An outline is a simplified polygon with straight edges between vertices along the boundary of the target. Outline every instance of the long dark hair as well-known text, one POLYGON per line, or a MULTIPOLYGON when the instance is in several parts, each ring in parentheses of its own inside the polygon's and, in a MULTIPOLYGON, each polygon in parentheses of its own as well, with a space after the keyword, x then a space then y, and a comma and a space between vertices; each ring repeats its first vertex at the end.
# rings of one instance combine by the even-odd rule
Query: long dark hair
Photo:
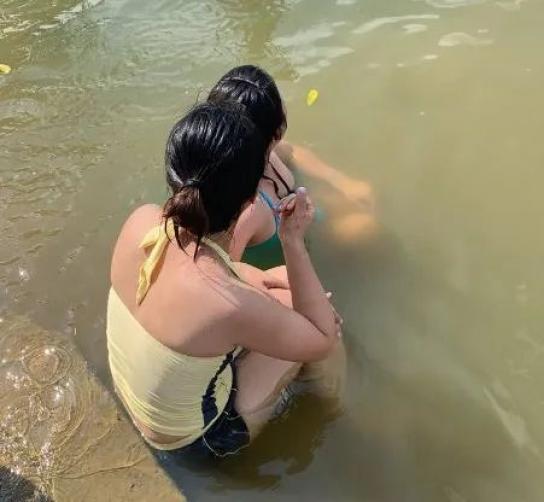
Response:
POLYGON ((265 70, 253 65, 243 65, 234 68, 221 77, 209 93, 208 102, 220 102, 226 100, 237 102, 245 107, 248 115, 260 131, 267 145, 274 140, 280 140, 283 136, 287 127, 287 120, 279 90, 274 80, 265 70))
POLYGON ((258 183, 264 172, 267 146, 260 132, 247 116, 241 106, 228 102, 216 103, 203 103, 196 106, 172 128, 167 141, 165 159, 167 181, 172 193, 164 208, 164 218, 173 220, 176 241, 183 250, 188 240, 182 238, 181 228, 197 242, 195 257, 203 237, 227 230, 239 215, 245 203, 255 196, 258 183))
MULTIPOLYGON (((283 136, 287 127, 287 120, 281 96, 275 81, 265 70, 253 65, 242 65, 234 68, 221 77, 210 92, 208 98, 209 102, 216 102, 230 101, 238 103, 244 106, 248 115, 260 131, 267 145, 271 145, 273 141, 279 141, 283 136)), ((278 171, 270 164, 271 168, 288 191, 292 191, 278 171)), ((280 198, 279 188, 275 180, 267 176, 262 176, 273 183, 276 194, 280 198)))

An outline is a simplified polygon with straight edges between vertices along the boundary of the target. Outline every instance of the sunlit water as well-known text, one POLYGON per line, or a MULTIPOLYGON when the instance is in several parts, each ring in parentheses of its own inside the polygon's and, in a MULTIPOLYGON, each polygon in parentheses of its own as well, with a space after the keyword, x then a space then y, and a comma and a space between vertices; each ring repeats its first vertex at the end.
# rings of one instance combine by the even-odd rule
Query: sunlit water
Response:
MULTIPOLYGON (((540 501, 544 462, 544 364, 542 191, 544 76, 542 53, 544 5, 536 0, 429 0, 425 1, 283 0, 92 0, 3 0, 0 9, 0 62, 13 66, 12 74, 0 78, 0 318, 19 314, 75 340, 97 375, 109 386, 105 346, 105 305, 111 247, 122 220, 137 203, 164 199, 162 156, 166 134, 173 121, 229 67, 247 61, 264 65, 278 80, 288 106, 290 140, 310 145, 332 164, 374 185, 380 229, 374 238, 341 245, 330 239, 331 217, 318 225, 311 240, 311 252, 344 317, 350 367, 346 410, 340 417, 330 416, 326 403, 303 398, 287 418, 272 425, 254 447, 217 467, 159 458, 185 493, 198 500, 326 500, 487 502, 540 501), (319 89, 319 100, 309 109, 304 98, 309 88, 319 89)), ((50 353, 30 340, 31 354, 14 362, 3 356, 0 372, 9 395, 17 396, 16 384, 37 386, 47 399, 60 400, 64 407, 40 404, 69 433, 78 416, 76 401, 57 398, 56 376, 70 360, 69 352, 50 353)), ((327 188, 306 180, 332 212, 353 209, 327 188)), ((2 348, 14 343, 12 329, 3 332, 2 348)), ((30 440, 21 429, 17 422, 18 441, 30 440)), ((39 413, 39 403, 24 413, 39 413)))

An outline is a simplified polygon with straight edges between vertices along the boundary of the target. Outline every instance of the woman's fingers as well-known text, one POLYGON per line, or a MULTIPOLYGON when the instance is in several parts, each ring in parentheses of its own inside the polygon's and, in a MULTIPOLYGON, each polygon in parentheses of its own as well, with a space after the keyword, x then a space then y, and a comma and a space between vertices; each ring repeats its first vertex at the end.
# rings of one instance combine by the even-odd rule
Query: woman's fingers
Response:
POLYGON ((295 214, 302 216, 306 213, 308 205, 308 200, 307 191, 305 187, 300 187, 296 189, 295 205, 295 209, 294 207, 295 214))
POLYGON ((289 195, 280 200, 276 207, 276 213, 280 213, 284 212, 288 204, 292 206, 294 204, 295 194, 289 194, 289 195))
POLYGON ((305 188, 301 187, 296 190, 296 193, 289 196, 283 199, 278 206, 281 216, 281 220, 279 234, 282 241, 288 237, 303 238, 313 218, 313 206, 305 188))
POLYGON ((295 208, 296 206, 297 200, 296 202, 296 197, 292 197, 286 204, 283 212, 289 214, 291 214, 295 208))
POLYGON ((305 187, 298 187, 296 192, 288 195, 281 200, 276 207, 276 213, 289 214, 295 211, 298 216, 303 217, 307 214, 313 217, 314 207, 305 187))

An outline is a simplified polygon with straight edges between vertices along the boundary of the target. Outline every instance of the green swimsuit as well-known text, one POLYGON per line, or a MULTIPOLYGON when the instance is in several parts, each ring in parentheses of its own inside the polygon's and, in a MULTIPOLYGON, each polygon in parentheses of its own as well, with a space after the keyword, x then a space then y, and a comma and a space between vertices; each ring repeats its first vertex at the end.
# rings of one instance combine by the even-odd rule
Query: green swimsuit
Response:
POLYGON ((263 201, 273 211, 275 223, 275 232, 271 237, 264 241, 253 246, 248 246, 243 254, 242 261, 262 269, 269 269, 284 264, 284 258, 280 240, 278 235, 279 221, 279 216, 275 211, 275 205, 273 199, 265 192, 259 189, 259 195, 263 201))

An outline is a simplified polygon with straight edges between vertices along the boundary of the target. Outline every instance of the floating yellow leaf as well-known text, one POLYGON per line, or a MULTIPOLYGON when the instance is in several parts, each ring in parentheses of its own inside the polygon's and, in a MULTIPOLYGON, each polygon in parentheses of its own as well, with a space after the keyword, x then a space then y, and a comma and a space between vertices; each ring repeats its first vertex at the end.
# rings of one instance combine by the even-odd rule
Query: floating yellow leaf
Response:
POLYGON ((311 89, 308 93, 306 98, 306 102, 308 106, 312 106, 315 102, 317 99, 319 95, 319 92, 315 89, 311 89))
POLYGON ((0 74, 8 74, 11 72, 11 68, 9 65, 5 64, 0 64, 0 74))

